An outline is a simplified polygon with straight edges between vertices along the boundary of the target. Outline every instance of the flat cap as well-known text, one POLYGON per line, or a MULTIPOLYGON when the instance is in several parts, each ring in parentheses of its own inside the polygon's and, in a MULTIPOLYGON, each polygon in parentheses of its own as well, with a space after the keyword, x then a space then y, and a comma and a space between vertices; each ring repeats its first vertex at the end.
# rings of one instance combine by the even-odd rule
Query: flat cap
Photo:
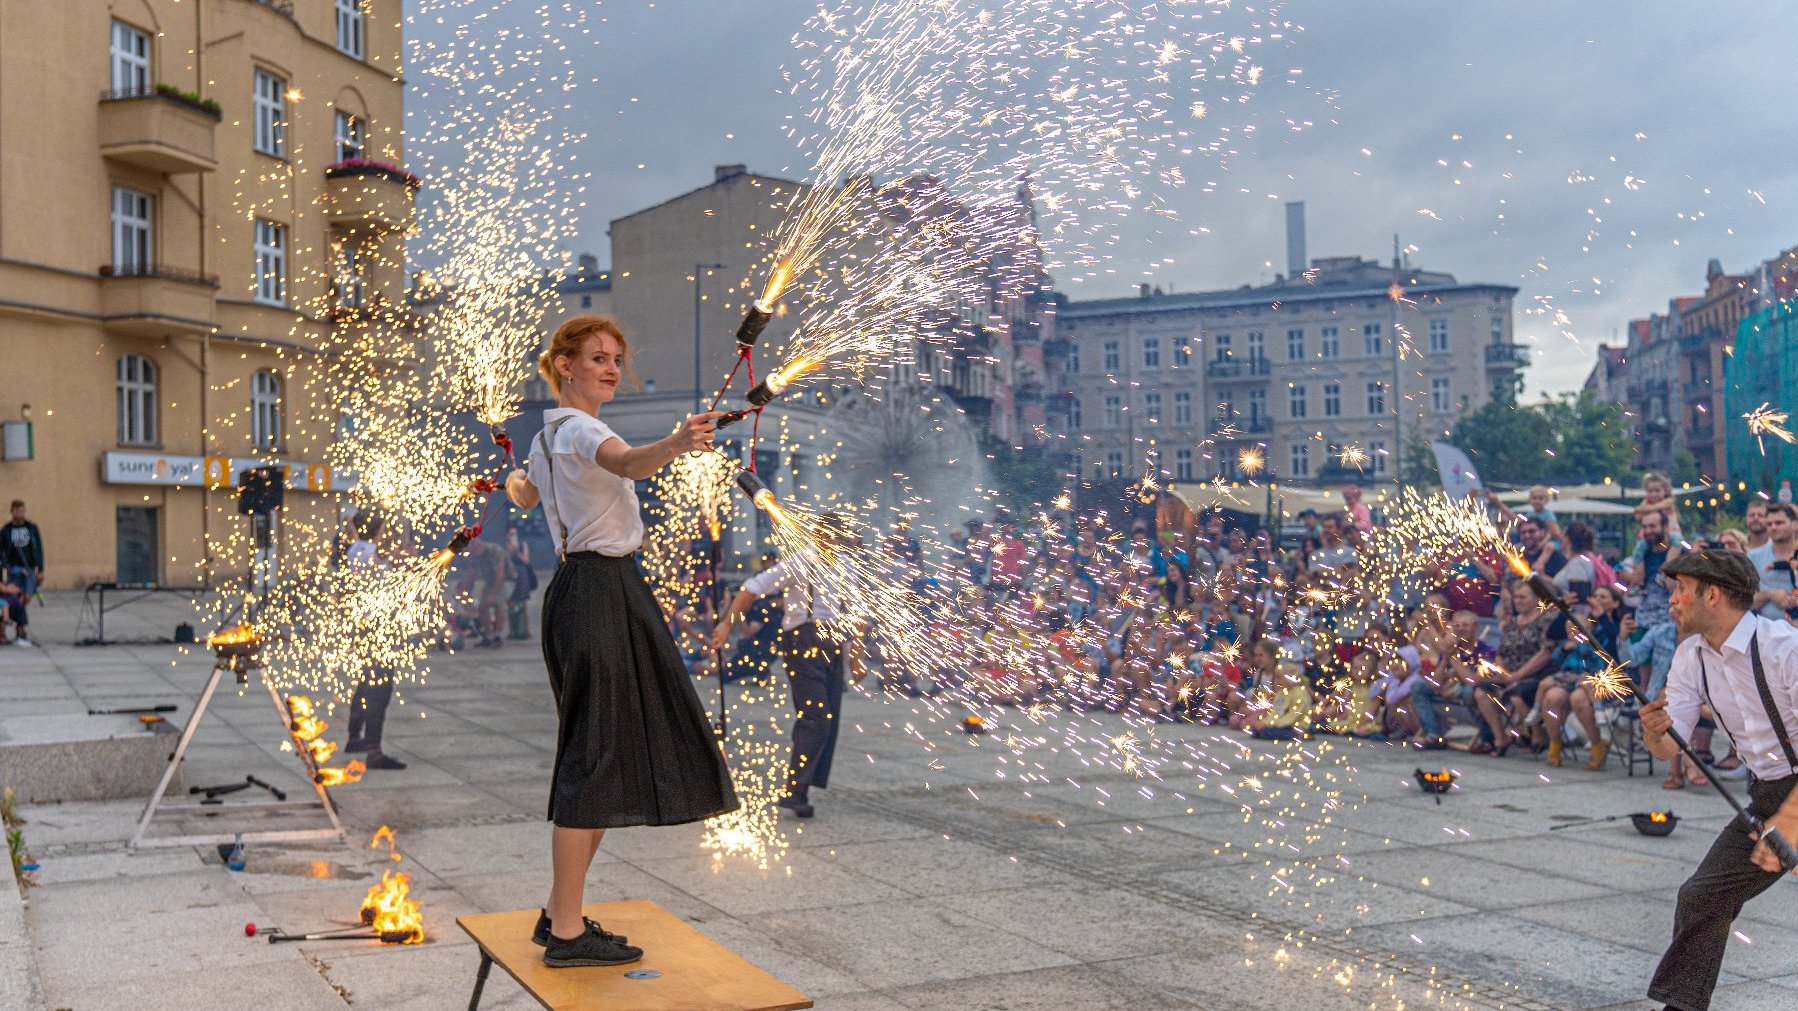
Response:
POLYGON ((1760 589, 1759 571, 1744 553, 1720 548, 1708 548, 1685 552, 1660 568, 1661 575, 1669 577, 1684 575, 1750 597, 1760 589))

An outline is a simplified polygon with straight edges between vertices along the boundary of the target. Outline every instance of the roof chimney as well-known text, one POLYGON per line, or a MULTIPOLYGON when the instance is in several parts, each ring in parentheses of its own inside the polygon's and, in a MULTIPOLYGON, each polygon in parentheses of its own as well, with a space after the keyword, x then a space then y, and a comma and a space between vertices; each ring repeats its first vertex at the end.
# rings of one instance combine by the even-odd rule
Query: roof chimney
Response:
POLYGON ((1286 216, 1287 275, 1296 279, 1308 269, 1305 227, 1304 205, 1302 201, 1285 203, 1286 216))
POLYGON ((1147 283, 1141 283, 1139 286, 1139 297, 1144 299, 1151 298, 1151 285, 1147 283))
POLYGON ((714 182, 722 182, 733 177, 747 173, 747 166, 743 164, 715 165, 715 177, 714 182))

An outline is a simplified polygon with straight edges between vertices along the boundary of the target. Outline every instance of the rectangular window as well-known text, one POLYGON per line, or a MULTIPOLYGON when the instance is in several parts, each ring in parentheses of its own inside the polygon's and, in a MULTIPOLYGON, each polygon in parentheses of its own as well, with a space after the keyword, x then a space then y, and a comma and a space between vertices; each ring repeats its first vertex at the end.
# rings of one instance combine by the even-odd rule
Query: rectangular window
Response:
POLYGON ((1501 315, 1494 315, 1491 319, 1491 343, 1495 345, 1504 343, 1505 335, 1505 318, 1501 315))
POLYGON ((1120 397, 1107 395, 1104 399, 1104 407, 1105 423, 1108 428, 1116 428, 1122 425, 1121 411, 1122 412, 1120 397))
POLYGON ((1227 333, 1214 334, 1214 356, 1216 361, 1226 361, 1231 359, 1233 355, 1232 336, 1227 333))
POLYGON ((1364 350, 1365 355, 1369 357, 1380 357, 1384 354, 1383 325, 1376 323, 1370 323, 1363 326, 1364 350))
POLYGON ((1071 374, 1078 374, 1081 368, 1080 363, 1079 342, 1070 340, 1068 347, 1068 352, 1066 360, 1066 371, 1071 374))
POLYGON ((1320 357, 1326 359, 1334 359, 1339 357, 1340 351, 1339 328, 1334 326, 1322 327, 1320 338, 1320 357))
POLYGON ((1082 427, 1082 408, 1081 401, 1077 398, 1069 400, 1069 411, 1068 420, 1070 428, 1077 431, 1082 427))
POLYGON ((1310 468, 1309 445, 1301 443, 1290 446, 1289 463, 1289 477, 1303 478, 1309 476, 1310 468))
POLYGON ((1191 425, 1192 419, 1191 394, 1185 391, 1177 391, 1174 395, 1174 424, 1179 425, 1191 425))
POLYGON ((115 186, 112 191, 112 268, 116 275, 137 275, 149 272, 152 267, 152 222, 151 197, 147 194, 125 187, 115 186))
POLYGON ((1325 385, 1323 389, 1323 412, 1325 417, 1339 417, 1341 413, 1341 383, 1332 382, 1325 385))
POLYGON ((1289 417, 1294 419, 1303 418, 1307 415, 1306 389, 1305 385, 1290 385, 1289 390, 1289 417))
POLYGON ((1445 353, 1449 351, 1448 320, 1443 318, 1429 320, 1429 326, 1428 348, 1431 353, 1445 353))
POLYGON ((1250 331, 1247 335, 1247 356, 1250 362, 1261 362, 1265 357, 1265 331, 1250 331))
POLYGON ((1174 368, 1183 368, 1191 365, 1192 355, 1192 347, 1190 338, 1181 337, 1174 342, 1174 368))
POLYGON ((128 95, 147 94, 150 90, 150 54, 148 34, 115 19, 112 23, 111 38, 111 87, 115 94, 128 95))
POLYGON ((1304 339, 1304 330, 1300 328, 1288 329, 1286 336, 1287 342, 1287 357, 1289 361, 1301 361, 1305 358, 1304 339))
POLYGON ((1383 441, 1370 442, 1368 447, 1369 467, 1371 473, 1377 476, 1385 476, 1388 471, 1388 453, 1386 445, 1383 441))
POLYGON ((256 70, 254 77, 253 109, 254 113, 254 149, 258 152, 276 157, 286 157, 285 132, 286 128, 285 107, 287 86, 285 80, 263 70, 256 70))
POLYGON ((1109 477, 1120 477, 1123 473, 1123 453, 1119 451, 1110 451, 1107 453, 1106 466, 1109 477))
POLYGON ((364 59, 364 21, 363 0, 336 0, 337 48, 345 54, 357 59, 364 59))
POLYGON ((1153 425, 1159 424, 1161 420, 1162 396, 1159 392, 1150 392, 1145 394, 1144 405, 1147 423, 1153 425))
POLYGON ((1439 413, 1448 413, 1452 408, 1451 379, 1446 377, 1435 377, 1430 380, 1431 400, 1432 410, 1439 413))
POLYGON ((264 304, 284 305, 286 301, 285 272, 286 226, 257 218, 254 226, 255 300, 264 304))
POLYGON ((1160 370, 1161 342, 1159 337, 1146 337, 1143 341, 1143 367, 1148 370, 1160 370))
POLYGON ((1104 369, 1107 374, 1115 374, 1121 367, 1121 355, 1119 342, 1115 340, 1106 340, 1103 345, 1104 369))
POLYGON ((1248 413, 1250 424, 1258 427, 1269 419, 1265 389, 1252 389, 1248 395, 1248 413))
POLYGON ((333 294, 335 306, 341 310, 355 310, 365 306, 365 276, 363 258, 357 245, 351 241, 336 245, 333 269, 333 294))
POLYGON ((1185 481, 1193 481, 1193 451, 1189 449, 1178 449, 1175 454, 1176 466, 1176 480, 1185 481))
POLYGON ((337 162, 363 158, 365 151, 365 124, 363 118, 338 109, 335 113, 335 124, 334 137, 337 162))
POLYGON ((1386 384, 1382 381, 1374 381, 1366 383, 1367 407, 1367 413, 1375 416, 1384 415, 1386 408, 1386 384))

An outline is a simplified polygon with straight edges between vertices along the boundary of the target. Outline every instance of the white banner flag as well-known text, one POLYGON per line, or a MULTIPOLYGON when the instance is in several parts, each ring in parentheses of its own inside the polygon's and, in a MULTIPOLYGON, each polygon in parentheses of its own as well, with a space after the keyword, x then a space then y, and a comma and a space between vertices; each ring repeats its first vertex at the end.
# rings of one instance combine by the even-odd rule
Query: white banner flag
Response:
POLYGON ((1483 486, 1476 469, 1465 452, 1449 443, 1433 440, 1431 447, 1438 465, 1441 483, 1446 494, 1453 498, 1458 499, 1483 486))

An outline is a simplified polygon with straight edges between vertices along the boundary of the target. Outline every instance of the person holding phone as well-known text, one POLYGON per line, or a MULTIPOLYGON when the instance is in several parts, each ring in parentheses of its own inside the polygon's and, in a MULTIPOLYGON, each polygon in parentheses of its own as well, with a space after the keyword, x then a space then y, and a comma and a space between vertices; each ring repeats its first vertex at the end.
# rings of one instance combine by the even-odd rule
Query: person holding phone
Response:
POLYGON ((1760 547, 1749 551, 1746 556, 1754 565, 1760 579, 1759 588, 1754 597, 1754 607, 1762 616, 1775 620, 1786 620, 1798 613, 1798 577, 1794 570, 1794 556, 1798 554, 1798 508, 1789 503, 1774 503, 1766 508, 1768 541, 1760 547))

